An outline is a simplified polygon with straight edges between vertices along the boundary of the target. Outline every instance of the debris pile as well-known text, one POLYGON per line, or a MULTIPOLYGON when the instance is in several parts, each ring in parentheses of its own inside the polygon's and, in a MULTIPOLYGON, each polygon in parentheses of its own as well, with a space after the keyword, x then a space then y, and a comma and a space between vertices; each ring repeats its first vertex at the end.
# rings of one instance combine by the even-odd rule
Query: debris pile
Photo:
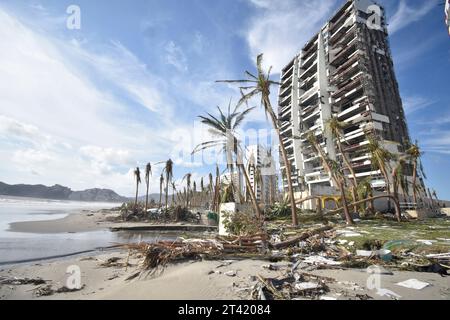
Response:
POLYGON ((33 279, 27 278, 20 278, 16 277, 10 278, 4 277, 0 277, 0 285, 41 285, 46 283, 46 281, 40 278, 33 279))
POLYGON ((329 291, 328 284, 335 281, 334 279, 303 273, 294 272, 286 277, 279 279, 264 278, 261 276, 257 276, 258 283, 255 285, 251 294, 253 299, 258 300, 292 300, 308 298, 311 299, 317 299, 329 291))

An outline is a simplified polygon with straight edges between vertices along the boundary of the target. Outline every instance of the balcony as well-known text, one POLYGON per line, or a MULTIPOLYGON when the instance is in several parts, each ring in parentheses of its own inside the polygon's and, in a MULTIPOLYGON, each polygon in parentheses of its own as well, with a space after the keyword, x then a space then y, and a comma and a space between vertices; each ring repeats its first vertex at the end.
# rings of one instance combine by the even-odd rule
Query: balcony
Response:
POLYGON ((306 156, 303 157, 305 163, 312 162, 318 159, 319 159, 321 158, 317 155, 313 153, 311 153, 306 156))
POLYGON ((292 110, 291 109, 287 109, 286 111, 280 114, 278 118, 279 120, 288 121, 290 122, 292 114, 292 110))
POLYGON ((302 114, 301 112, 302 116, 303 116, 312 111, 316 108, 320 106, 321 105, 317 103, 313 103, 313 104, 308 105, 302 109, 302 114))
POLYGON ((309 100, 309 97, 310 99, 312 95, 316 94, 319 89, 317 83, 315 84, 305 92, 301 95, 299 99, 301 103, 302 103, 309 100))
POLYGON ((286 111, 291 109, 292 105, 290 103, 289 105, 279 108, 279 115, 281 115, 285 113, 286 111))
POLYGON ((359 52, 359 49, 358 51, 354 42, 352 45, 348 46, 345 48, 330 61, 330 64, 334 66, 337 66, 344 63, 354 55, 359 52))
POLYGON ((346 46, 356 35, 357 28, 357 24, 353 24, 346 32, 340 40, 336 38, 337 42, 335 43, 331 42, 332 45, 336 47, 341 46, 346 46))
POLYGON ((305 89, 309 86, 307 85, 314 85, 314 84, 317 80, 317 75, 313 75, 311 76, 305 80, 301 82, 299 88, 303 90, 307 90, 305 89))
POLYGON ((307 59, 313 52, 317 51, 318 47, 318 34, 316 34, 305 46, 302 51, 303 55, 303 57, 307 59))
POLYGON ((334 98, 336 99, 356 88, 356 87, 362 83, 362 72, 360 72, 351 79, 349 79, 350 82, 343 87, 336 91, 332 93, 332 98, 334 98))
POLYGON ((318 55, 316 51, 314 54, 308 57, 309 58, 303 61, 301 69, 308 69, 316 60, 318 55))
POLYGON ((338 74, 331 78, 330 83, 334 85, 339 86, 348 79, 354 76, 360 69, 358 68, 359 64, 359 61, 356 61, 356 62, 338 74))
POLYGON ((364 146, 365 146, 370 143, 366 140, 363 141, 355 144, 354 144, 344 148, 343 151, 346 152, 352 152, 357 150, 364 146))
POLYGON ((303 121, 306 122, 310 120, 315 118, 316 117, 320 116, 321 110, 320 108, 315 108, 317 109, 314 109, 312 113, 305 114, 304 118, 303 116, 303 121))
POLYGON ((317 61, 315 61, 308 69, 301 74, 300 79, 303 80, 308 78, 315 74, 317 71, 317 61))
POLYGON ((281 84, 280 88, 280 92, 283 93, 283 91, 287 88, 292 88, 292 81, 285 81, 281 84))
POLYGON ((325 174, 319 172, 319 173, 312 174, 308 176, 305 175, 306 181, 309 184, 321 183, 330 181, 330 179, 329 175, 325 174))
POLYGON ((283 129, 281 129, 280 134, 283 136, 289 134, 289 133, 292 134, 292 128, 291 126, 287 126, 283 129))
POLYGON ((330 20, 330 31, 332 31, 339 27, 343 21, 345 21, 353 10, 351 1, 348 1, 344 6, 340 8, 330 20))
POLYGON ((349 107, 345 108, 342 112, 338 114, 337 118, 340 120, 344 120, 357 114, 359 114, 362 112, 367 111, 367 103, 365 102, 361 102, 363 103, 358 103, 349 107))
POLYGON ((344 71, 353 64, 358 61, 359 61, 359 55, 355 55, 352 57, 346 62, 337 68, 332 74, 332 76, 335 76, 344 71))
POLYGON ((287 95, 283 97, 280 96, 279 101, 281 106, 282 105, 286 104, 286 102, 290 101, 292 95, 290 94, 287 95))

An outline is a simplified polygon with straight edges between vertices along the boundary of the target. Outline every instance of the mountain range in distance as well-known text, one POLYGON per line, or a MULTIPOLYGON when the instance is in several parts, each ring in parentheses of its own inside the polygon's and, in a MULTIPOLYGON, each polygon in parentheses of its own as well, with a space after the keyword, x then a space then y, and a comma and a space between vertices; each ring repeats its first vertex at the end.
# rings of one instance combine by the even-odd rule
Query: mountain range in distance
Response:
MULTIPOLYGON (((23 184, 11 185, 1 182, 0 183, 0 195, 8 196, 21 197, 38 198, 42 199, 63 200, 93 202, 115 202, 120 203, 127 202, 135 198, 124 197, 109 189, 98 189, 100 188, 89 189, 82 191, 74 191, 67 187, 59 185, 55 185, 50 187, 42 185, 31 185, 23 184)), ((159 202, 159 194, 149 194, 149 201, 152 199, 159 202)), ((142 200, 141 196, 138 200, 142 200)))

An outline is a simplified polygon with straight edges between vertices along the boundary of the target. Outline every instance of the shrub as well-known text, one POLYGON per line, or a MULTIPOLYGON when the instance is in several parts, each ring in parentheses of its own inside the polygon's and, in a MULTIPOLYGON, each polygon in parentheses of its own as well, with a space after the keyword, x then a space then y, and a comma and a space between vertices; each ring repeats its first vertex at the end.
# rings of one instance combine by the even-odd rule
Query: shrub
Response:
POLYGON ((254 215, 239 211, 235 213, 231 212, 226 212, 222 215, 224 215, 224 224, 225 228, 230 234, 238 236, 248 236, 256 234, 261 231, 260 225, 258 219, 254 215))

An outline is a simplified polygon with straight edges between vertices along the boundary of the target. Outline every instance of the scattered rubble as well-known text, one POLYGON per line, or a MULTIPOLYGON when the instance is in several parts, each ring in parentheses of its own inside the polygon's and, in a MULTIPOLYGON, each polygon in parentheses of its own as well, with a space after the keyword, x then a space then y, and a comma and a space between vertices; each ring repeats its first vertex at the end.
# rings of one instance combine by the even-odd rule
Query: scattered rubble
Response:
MULTIPOLYGON (((265 278, 260 275, 252 277, 253 286, 251 292, 252 298, 265 300, 278 299, 337 299, 342 296, 354 299, 373 299, 361 293, 361 288, 352 283, 337 283, 344 291, 327 295, 330 291, 330 284, 336 283, 334 279, 316 276, 308 273, 318 269, 366 269, 369 274, 392 275, 394 270, 403 270, 438 273, 444 276, 448 274, 450 259, 449 246, 433 237, 428 240, 423 240, 409 236, 413 231, 419 236, 429 227, 419 222, 415 223, 422 229, 415 230, 416 225, 405 223, 409 238, 405 240, 392 238, 401 234, 394 221, 391 225, 376 226, 370 221, 364 226, 362 221, 358 227, 341 227, 328 221, 325 223, 305 225, 303 229, 295 229, 284 223, 269 224, 263 232, 254 235, 219 237, 212 239, 179 239, 175 241, 165 241, 123 246, 132 252, 141 255, 144 259, 142 266, 144 272, 153 272, 158 269, 164 269, 168 263, 186 260, 208 259, 221 261, 216 269, 228 267, 237 259, 255 259, 271 261, 262 267, 265 271, 277 271, 279 278, 265 278)), ((400 300, 400 295, 385 289, 376 291, 377 295, 400 300)), ((222 272, 218 270, 211 270, 208 274, 223 274, 230 277, 237 277, 237 272, 233 270, 222 272)), ((437 236, 442 239, 443 228, 436 227, 437 236)), ((118 261, 108 261, 113 264, 118 261)))

